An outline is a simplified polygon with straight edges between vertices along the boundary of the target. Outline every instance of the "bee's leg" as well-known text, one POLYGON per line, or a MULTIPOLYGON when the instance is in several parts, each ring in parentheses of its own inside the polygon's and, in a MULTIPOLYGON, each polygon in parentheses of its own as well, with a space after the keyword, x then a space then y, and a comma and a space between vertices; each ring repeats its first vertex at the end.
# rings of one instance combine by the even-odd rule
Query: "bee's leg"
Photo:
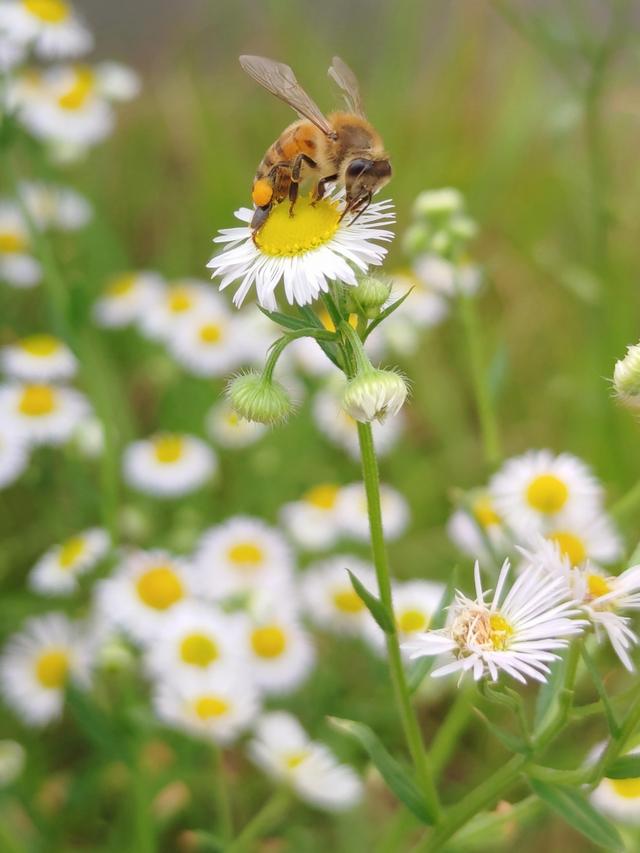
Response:
POLYGON ((290 202, 289 215, 293 216, 294 207, 297 199, 302 167, 303 163, 313 169, 317 168, 317 164, 314 160, 304 153, 299 153, 294 160, 291 171, 291 181, 289 187, 289 198, 290 202))
POLYGON ((323 198, 326 188, 326 184, 333 182, 337 179, 338 175, 334 174, 323 178, 319 180, 316 186, 313 196, 312 202, 312 206, 315 206, 316 203, 323 198))

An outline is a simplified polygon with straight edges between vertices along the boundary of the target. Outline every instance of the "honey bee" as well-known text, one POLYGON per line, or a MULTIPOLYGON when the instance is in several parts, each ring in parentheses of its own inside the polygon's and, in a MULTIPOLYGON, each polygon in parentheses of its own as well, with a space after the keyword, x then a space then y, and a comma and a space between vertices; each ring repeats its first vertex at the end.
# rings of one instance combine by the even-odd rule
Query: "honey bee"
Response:
POLYGON ((341 217, 351 212, 353 222, 367 209, 375 192, 391 179, 391 166, 380 135, 366 119, 357 80, 351 69, 338 57, 334 57, 328 72, 343 92, 348 111, 332 113, 326 117, 300 85, 290 67, 263 57, 239 56, 243 69, 263 87, 292 107, 300 118, 287 127, 266 152, 257 170, 253 183, 252 194, 255 210, 251 223, 254 235, 265 223, 273 206, 288 197, 290 206, 289 211, 293 216, 300 183, 311 176, 315 181, 312 198, 314 204, 323 197, 328 183, 335 182, 346 190, 346 205, 341 217))

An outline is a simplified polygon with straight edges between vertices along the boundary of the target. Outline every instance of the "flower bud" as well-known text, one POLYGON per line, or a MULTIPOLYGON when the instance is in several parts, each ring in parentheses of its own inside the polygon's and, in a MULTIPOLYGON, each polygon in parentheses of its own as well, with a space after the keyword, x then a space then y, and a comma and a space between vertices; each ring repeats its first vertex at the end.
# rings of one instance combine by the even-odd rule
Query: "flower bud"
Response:
POLYGON ((369 275, 359 279, 357 286, 349 288, 347 292, 347 306, 350 313, 361 313, 368 319, 373 319, 378 316, 381 308, 389 298, 391 291, 391 282, 383 278, 369 275))
POLYGON ((627 347, 627 355, 621 360, 617 360, 614 370, 613 383, 615 394, 622 403, 630 408, 640 409, 640 344, 627 347))
POLYGON ((254 371, 250 371, 231 380, 227 388, 227 394, 233 409, 237 415, 249 421, 267 424, 275 424, 285 421, 293 411, 293 404, 288 393, 282 384, 254 371))
POLYGON ((348 414, 356 420, 363 422, 369 422, 373 420, 382 421, 389 414, 396 415, 404 403, 408 392, 406 381, 399 373, 391 370, 372 369, 362 371, 349 381, 343 393, 342 402, 343 407, 348 414))
POLYGON ((436 215, 449 215, 461 211, 464 205, 464 200, 462 194, 457 190, 453 188, 443 188, 441 189, 421 192, 415 200, 413 209, 414 215, 420 217, 424 216, 428 217, 436 215))

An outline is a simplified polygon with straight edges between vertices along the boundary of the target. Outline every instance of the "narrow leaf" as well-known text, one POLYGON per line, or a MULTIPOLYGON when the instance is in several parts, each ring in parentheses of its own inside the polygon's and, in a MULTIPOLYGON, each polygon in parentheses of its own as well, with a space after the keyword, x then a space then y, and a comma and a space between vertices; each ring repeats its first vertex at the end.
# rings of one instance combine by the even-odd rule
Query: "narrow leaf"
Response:
POLYGON ((640 778, 640 754, 633 754, 620 757, 607 767, 605 774, 607 778, 617 779, 640 778))
POLYGON ((528 744, 521 738, 515 735, 507 730, 493 724, 480 710, 476 708, 476 713, 491 733, 497 739, 511 752, 523 754, 528 754, 530 751, 528 744))
POLYGON ((598 812, 591 805, 579 791, 565 786, 547 784, 530 778, 529 785, 537 796, 572 827, 587 837, 592 843, 609 850, 624 852, 625 848, 617 829, 598 812))
POLYGON ((559 658, 550 665, 551 672, 545 683, 540 689, 537 697, 534 722, 536 728, 539 728, 543 721, 547 716, 555 702, 561 686, 564 682, 565 668, 565 658, 559 658))
POLYGON ((375 733, 367 726, 358 722, 332 717, 328 717, 330 724, 336 729, 354 738, 365 750, 390 789, 407 808, 423 823, 431 825, 433 821, 425 805, 420 792, 407 770, 395 759, 388 752, 375 733))
POLYGON ((308 325, 306 320, 296 317, 284 314, 280 312, 270 312, 262 307, 258 306, 261 312, 270 319, 279 325, 292 330, 298 330, 304 328, 308 325))
POLYGON ((383 311, 378 316, 368 327, 363 337, 364 342, 374 329, 389 316, 399 308, 402 303, 406 300, 414 288, 412 287, 401 297, 390 305, 383 311))
POLYGON ((582 656, 601 701, 611 735, 616 739, 619 735, 619 726, 608 695, 597 668, 591 656, 583 645, 581 649, 582 656))
POLYGON ((395 627, 392 617, 388 610, 381 600, 368 591, 361 582, 351 571, 347 569, 351 583, 357 595, 365 605, 380 628, 386 633, 394 633, 395 627))

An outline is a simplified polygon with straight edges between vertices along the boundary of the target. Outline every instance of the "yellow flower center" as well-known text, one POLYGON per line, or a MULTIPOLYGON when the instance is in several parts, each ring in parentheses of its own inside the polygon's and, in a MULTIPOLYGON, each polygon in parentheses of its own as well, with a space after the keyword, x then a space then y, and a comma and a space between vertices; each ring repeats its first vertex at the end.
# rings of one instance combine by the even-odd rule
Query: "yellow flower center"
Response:
POLYGON ((234 427, 238 427, 241 421, 237 414, 231 410, 226 416, 226 422, 229 426, 234 427))
POLYGON ((20 233, 6 231, 4 232, 0 232, 0 253, 5 253, 10 254, 24 252, 27 248, 27 243, 25 239, 20 233))
POLYGON ((178 462, 184 454, 184 440, 182 437, 168 434, 157 437, 153 441, 154 454, 156 461, 162 464, 172 464, 178 462))
POLYGON ((47 23, 59 23, 67 19, 70 14, 70 7, 62 0, 22 0, 23 7, 33 16, 47 23))
POLYGON ((587 577, 587 585, 589 594, 591 598, 598 598, 611 592, 611 588, 607 580, 600 575, 596 574, 589 574, 587 577))
POLYGON ((210 637, 205 634, 195 632, 184 637, 180 645, 180 656, 183 662, 203 668, 207 667, 209 664, 218 659, 219 655, 218 649, 216 644, 210 637))
POLYGON ((117 277, 111 280, 106 289, 107 296, 117 298, 127 296, 133 289, 137 278, 135 273, 129 273, 117 277))
POLYGON ((558 545, 561 554, 569 559, 572 566, 577 566, 584 562, 587 556, 587 552, 583 541, 576 535, 570 532, 564 531, 558 531, 548 535, 548 539, 558 545))
POLYGON ((227 556, 230 561, 236 566, 243 569, 255 569, 264 561, 264 555, 262 549, 254 543, 250 542, 238 542, 229 548, 227 556))
POLYGON ((620 796, 627 799, 631 799, 640 798, 640 778, 628 778, 626 779, 610 779, 609 781, 615 792, 620 796))
POLYGON ((63 687, 67 680, 69 669, 69 657, 67 651, 60 649, 54 649, 49 651, 44 652, 37 658, 35 666, 35 674, 38 681, 43 687, 51 689, 58 689, 63 687))
POLYGON ((397 626, 400 631, 404 633, 411 633, 420 631, 424 631, 428 628, 429 620, 426 614, 416 609, 407 609, 398 614, 397 619, 397 626))
POLYGON ((336 202, 324 199, 312 206, 310 196, 298 198, 293 217, 289 217, 289 206, 286 202, 279 204, 272 209, 265 224, 257 233, 255 239, 256 244, 262 253, 273 256, 298 256, 318 248, 331 240, 339 228, 340 211, 336 202))
POLYGON ((486 528, 491 526, 500 524, 501 520, 494 508, 491 500, 488 496, 484 496, 477 499, 473 504, 472 510, 476 520, 482 527, 486 528))
POLYGON ((194 703, 193 708, 198 718, 205 721, 214 718, 222 716, 228 713, 230 709, 230 705, 224 698, 211 694, 200 696, 194 703))
POLYGON ((70 111, 80 110, 86 103, 93 93, 95 79, 93 71, 89 68, 83 67, 75 68, 75 80, 70 86, 58 99, 58 104, 61 108, 70 111))
POLYGON ((35 357, 42 358, 47 358, 60 350, 60 343, 54 336, 46 334, 39 334, 27 337, 19 341, 18 345, 24 352, 35 357))
POLYGON ((559 512, 565 504, 569 495, 568 489, 564 482, 552 474, 543 474, 536 477, 530 482, 526 491, 526 500, 532 508, 546 514, 553 514, 559 512))
POLYGON ((21 414, 31 417, 39 417, 48 415, 55 411, 57 407, 57 402, 55 392, 53 388, 46 385, 32 384, 24 387, 19 402, 18 407, 21 414))
POLYGON ((152 568, 144 572, 138 580, 136 586, 139 597, 147 606, 160 611, 166 610, 184 597, 184 589, 182 581, 171 567, 160 565, 152 568))
POLYGON ((193 304, 193 297, 186 288, 179 286, 172 289, 168 297, 168 308, 171 313, 178 314, 184 313, 192 308, 193 304))
POLYGON ((298 767, 309 755, 308 751, 301 750, 295 752, 287 753, 284 757, 284 763, 286 768, 292 770, 298 767))
POLYGON ((251 635, 251 645, 254 653, 260 657, 270 659, 278 657, 285 651, 287 643, 287 638, 285 633, 278 625, 267 625, 254 630, 251 635))
POLYGON ((213 323, 208 323, 200 327, 199 334, 200 341, 205 344, 216 344, 222 339, 222 327, 213 323))
POLYGON ((313 488, 306 493, 303 498, 304 501, 319 509, 330 510, 335 506, 340 487, 337 485, 328 483, 319 485, 313 488))
POLYGON ((354 590, 349 588, 345 588, 334 591, 332 598, 336 608, 341 611, 348 614, 354 614, 364 610, 364 605, 362 601, 354 590))
POLYGON ((80 536, 76 536, 71 538, 64 542, 60 548, 58 559, 59 564, 62 569, 71 569, 77 561, 81 558, 85 551, 86 545, 84 538, 80 536))
POLYGON ((512 626, 500 614, 494 613, 489 616, 490 642, 495 650, 505 650, 509 639, 514 633, 512 626))

